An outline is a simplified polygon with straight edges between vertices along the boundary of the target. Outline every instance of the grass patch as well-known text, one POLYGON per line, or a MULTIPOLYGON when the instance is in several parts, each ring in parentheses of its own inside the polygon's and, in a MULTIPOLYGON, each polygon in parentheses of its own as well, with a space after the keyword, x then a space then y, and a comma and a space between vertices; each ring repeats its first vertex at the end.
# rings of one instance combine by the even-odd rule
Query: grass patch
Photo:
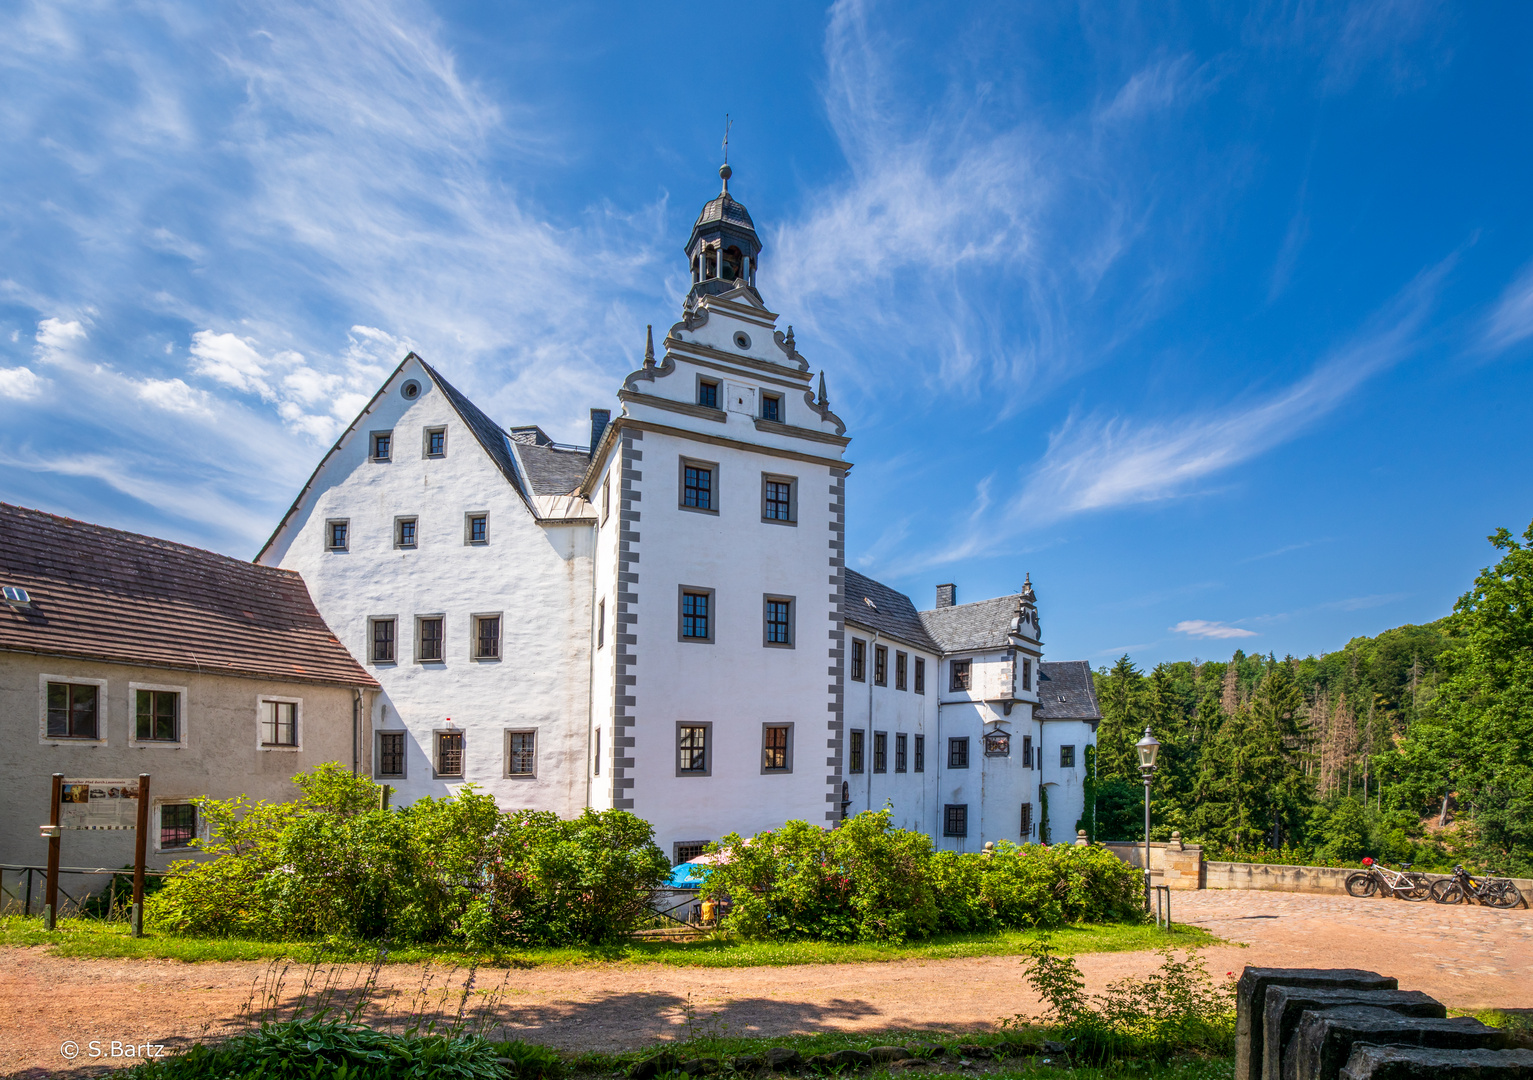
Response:
MULTIPOLYGON (((1023 955, 1038 935, 1025 930, 988 934, 956 934, 900 945, 801 942, 771 943, 715 937, 691 942, 631 942, 616 946, 467 951, 460 945, 390 947, 390 963, 449 962, 495 967, 574 966, 619 963, 658 963, 681 967, 724 968, 839 963, 857 963, 1023 955)), ((43 928, 42 918, 0 917, 0 946, 44 946, 59 957, 172 959, 187 962, 289 959, 299 963, 374 960, 377 944, 347 939, 289 942, 151 934, 136 940, 125 924, 86 919, 61 919, 51 934, 43 928)), ((1055 952, 1063 954, 1149 950, 1167 943, 1182 947, 1224 943, 1199 927, 1176 924, 1171 933, 1145 925, 1105 924, 1066 927, 1050 932, 1055 952)))

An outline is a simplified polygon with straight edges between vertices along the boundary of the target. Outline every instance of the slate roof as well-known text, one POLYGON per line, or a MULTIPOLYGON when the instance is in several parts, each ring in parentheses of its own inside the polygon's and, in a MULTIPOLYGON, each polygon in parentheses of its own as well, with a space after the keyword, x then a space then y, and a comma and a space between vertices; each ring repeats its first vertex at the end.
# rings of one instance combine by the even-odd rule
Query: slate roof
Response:
POLYGON ((714 222, 721 222, 748 229, 754 232, 754 224, 745 206, 726 193, 724 193, 707 202, 704 206, 694 226, 694 230, 714 222))
POLYGON ((188 546, 0 503, 0 584, 25 587, 34 603, 31 612, 0 604, 0 651, 74 657, 283 681, 377 687, 377 683, 340 644, 316 610, 302 577, 295 572, 262 566, 188 546))
POLYGON ((534 493, 538 495, 570 495, 577 489, 584 478, 591 461, 590 454, 586 451, 562 449, 553 446, 518 442, 515 450, 534 493))
POLYGON ((531 506, 528 493, 518 472, 509 444, 509 435, 485 413, 441 376, 439 372, 417 356, 418 361, 441 390, 460 417, 474 434, 477 440, 521 497, 531 506))
POLYGON ((945 653, 1006 647, 1008 639, 1008 633, 1017 611, 1019 595, 1013 594, 987 600, 920 612, 920 619, 931 638, 939 644, 945 653))
POLYGON ((908 596, 847 567, 845 571, 845 598, 844 617, 848 621, 935 653, 941 651, 923 626, 921 617, 908 596))
POLYGON ((1100 720, 1102 716, 1096 697, 1092 673, 1089 663, 1082 661, 1044 662, 1039 663, 1038 690, 1040 705, 1034 715, 1040 719, 1067 719, 1100 720))

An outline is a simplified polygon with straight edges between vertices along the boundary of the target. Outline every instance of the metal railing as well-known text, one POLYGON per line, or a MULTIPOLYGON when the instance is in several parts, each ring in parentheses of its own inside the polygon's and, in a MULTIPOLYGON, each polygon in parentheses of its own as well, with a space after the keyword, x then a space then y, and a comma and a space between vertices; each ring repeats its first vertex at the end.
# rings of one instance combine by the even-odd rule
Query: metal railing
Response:
MULTIPOLYGON (((24 916, 31 916, 35 900, 40 913, 46 884, 46 867, 8 864, 0 864, 0 913, 9 912, 14 905, 19 905, 24 916), (16 874, 14 887, 6 888, 6 878, 11 872, 16 874)), ((60 867, 59 895, 64 899, 60 906, 61 917, 71 904, 77 914, 98 890, 75 887, 78 896, 71 895, 64 885, 65 875, 107 876, 106 889, 112 889, 117 877, 127 878, 130 890, 134 872, 132 868, 102 868, 60 867)), ((145 877, 167 877, 167 871, 146 870, 145 877)))
POLYGON ((1149 885, 1153 898, 1153 905, 1157 928, 1163 927, 1169 932, 1171 928, 1171 890, 1169 885, 1149 885))

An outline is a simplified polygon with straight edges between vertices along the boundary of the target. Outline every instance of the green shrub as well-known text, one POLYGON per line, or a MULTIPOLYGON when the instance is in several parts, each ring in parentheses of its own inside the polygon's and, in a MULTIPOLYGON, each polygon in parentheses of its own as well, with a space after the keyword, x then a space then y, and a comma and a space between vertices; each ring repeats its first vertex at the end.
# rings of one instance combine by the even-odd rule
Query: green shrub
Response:
POLYGON ((746 841, 732 834, 718 843, 729 859, 711 870, 703 895, 731 900, 724 927, 751 939, 898 942, 942 932, 976 932, 1064 925, 1071 922, 1142 918, 1138 876, 1120 860, 1100 847, 999 845, 992 853, 933 852, 928 836, 892 827, 888 810, 857 815, 832 832, 798 820, 746 841))

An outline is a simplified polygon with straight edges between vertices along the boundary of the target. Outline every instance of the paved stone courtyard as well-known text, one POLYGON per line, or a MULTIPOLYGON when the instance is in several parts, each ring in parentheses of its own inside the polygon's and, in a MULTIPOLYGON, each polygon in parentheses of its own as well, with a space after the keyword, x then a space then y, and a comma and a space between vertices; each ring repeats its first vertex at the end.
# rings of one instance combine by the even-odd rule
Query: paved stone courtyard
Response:
MULTIPOLYGON (((497 1019, 507 1034, 571 1049, 618 1049, 686 1035, 688 1014, 696 1026, 762 1036, 830 1029, 924 1028, 957 1031, 989 1027, 1001 1018, 1039 1010, 1016 956, 973 959, 730 969, 679 968, 653 964, 479 972, 480 992, 506 980, 497 1019)), ((1398 977, 1402 989, 1422 990, 1455 1009, 1533 1006, 1533 912, 1319 895, 1208 891, 1173 894, 1174 919, 1204 926, 1231 944, 1207 950, 1208 969, 1220 978, 1245 966, 1359 967, 1398 977)), ((235 1019, 268 965, 255 963, 186 964, 169 961, 73 960, 50 957, 41 949, 0 949, 0 1075, 47 1076, 89 1066, 83 1059, 69 1066, 57 1054, 62 1039, 166 1042, 219 1030, 235 1019)), ((1083 954, 1077 961, 1093 992, 1126 975, 1143 975, 1158 964, 1154 953, 1083 954)), ((422 978, 418 967, 397 964, 384 973, 402 1009, 422 978)))

